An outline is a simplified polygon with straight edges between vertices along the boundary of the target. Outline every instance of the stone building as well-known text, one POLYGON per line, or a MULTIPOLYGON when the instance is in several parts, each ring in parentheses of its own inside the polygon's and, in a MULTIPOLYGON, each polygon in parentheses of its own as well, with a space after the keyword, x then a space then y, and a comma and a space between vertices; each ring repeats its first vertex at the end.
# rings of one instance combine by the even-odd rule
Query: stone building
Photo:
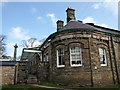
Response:
POLYGON ((34 53, 34 59, 30 60, 28 59, 29 63, 29 67, 31 67, 31 70, 28 70, 28 72, 32 72, 30 73, 37 76, 38 82, 45 81, 51 82, 53 83, 71 86, 101 86, 105 85, 118 84, 120 79, 120 31, 95 25, 94 23, 84 23, 80 20, 76 20, 75 14, 75 10, 73 8, 69 7, 68 7, 66 11, 67 15, 67 23, 65 26, 63 21, 58 19, 57 24, 57 32, 54 33, 49 36, 39 48, 40 52, 38 53, 34 53), (35 62, 32 65, 31 62, 35 62))

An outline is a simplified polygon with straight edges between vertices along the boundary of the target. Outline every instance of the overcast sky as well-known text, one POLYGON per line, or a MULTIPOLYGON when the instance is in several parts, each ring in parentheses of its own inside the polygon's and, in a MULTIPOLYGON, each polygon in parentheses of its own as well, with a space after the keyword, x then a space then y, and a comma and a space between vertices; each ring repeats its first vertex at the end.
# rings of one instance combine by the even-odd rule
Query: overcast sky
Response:
MULTIPOLYGON (((6 42, 7 52, 6 50, 7 55, 13 56, 13 47, 15 43, 17 43, 19 47, 17 56, 21 55, 22 51, 22 40, 26 40, 32 37, 37 38, 38 41, 48 36, 52 33, 57 31, 56 28, 56 22, 59 18, 60 19, 64 20, 64 26, 66 23, 66 10, 69 6, 75 9, 75 12, 76 20, 81 20, 85 23, 92 22, 98 25, 115 29, 118 29, 118 3, 116 2, 110 2, 112 0, 110 0, 107 2, 105 2, 109 0, 105 0, 104 2, 79 2, 75 3, 71 2, 12 2, 2 3, 2 12, 2 34, 6 35, 7 37, 6 42)), ((37 44, 39 43, 37 42, 36 42, 37 44)))

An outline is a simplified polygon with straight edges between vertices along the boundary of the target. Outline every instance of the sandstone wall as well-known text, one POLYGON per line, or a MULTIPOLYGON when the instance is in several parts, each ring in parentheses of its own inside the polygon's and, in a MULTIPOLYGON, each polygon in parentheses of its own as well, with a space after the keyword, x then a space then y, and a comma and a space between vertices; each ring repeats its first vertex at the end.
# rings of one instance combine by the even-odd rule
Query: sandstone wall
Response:
POLYGON ((15 81, 14 82, 15 78, 15 66, 1 66, 0 67, 2 67, 2 74, 0 74, 0 77, 2 77, 2 85, 13 85, 15 81))
MULTIPOLYGON (((61 32, 51 37, 51 43, 45 42, 41 50, 49 52, 49 64, 44 63, 44 61, 42 62, 40 62, 40 69, 38 76, 39 78, 40 76, 39 81, 42 79, 43 80, 49 81, 48 80, 53 83, 71 86, 102 86, 106 85, 117 84, 116 74, 114 62, 115 61, 114 59, 113 50, 111 44, 111 40, 110 36, 106 34, 101 32, 89 31, 69 31, 65 32, 61 32), (82 46, 82 56, 83 58, 82 62, 82 66, 76 67, 71 67, 70 62, 70 47, 72 46, 82 46), (64 48, 65 52, 65 67, 57 67, 57 59, 56 50, 61 47, 64 48), (99 51, 99 47, 101 47, 105 48, 107 57, 107 66, 101 66, 100 63, 99 51), (44 65, 49 65, 48 68, 44 68, 47 67, 44 65), (47 76, 47 79, 46 77, 44 78, 43 76, 47 76)), ((120 40, 118 44, 117 42, 115 45, 115 50, 118 67, 119 68, 118 70, 120 71, 120 57, 119 52, 120 48, 120 40)), ((118 40, 118 37, 117 38, 118 40)), ((44 55, 44 52, 43 53, 44 55)))
MULTIPOLYGON (((53 56, 52 59, 52 78, 53 76, 52 82, 66 84, 64 85, 81 86, 91 86, 89 85, 97 86, 101 86, 114 84, 113 78, 115 78, 116 74, 112 73, 116 71, 115 70, 114 64, 112 68, 111 65, 112 64, 114 63, 114 60, 111 61, 110 53, 111 54, 113 53, 109 51, 109 48, 111 48, 109 45, 109 36, 103 33, 97 32, 87 32, 83 31, 85 32, 71 32, 58 34, 56 37, 55 36, 53 42, 51 45, 52 47, 51 56, 53 56), (71 67, 70 64, 70 55, 69 51, 71 43, 72 44, 76 46, 78 45, 76 44, 81 44, 83 45, 82 49, 83 59, 83 65, 79 67, 71 67), (55 65, 57 65, 56 61, 57 61, 56 51, 59 46, 61 47, 62 46, 65 50, 65 67, 59 68, 55 65), (107 59, 107 66, 100 66, 100 60, 98 48, 100 47, 104 47, 106 49, 107 59)), ((115 81, 116 83, 116 80, 115 81)))
POLYGON ((24 61, 23 62, 19 62, 17 67, 17 71, 16 76, 17 74, 16 79, 16 83, 26 83, 27 82, 28 70, 28 62, 24 61))

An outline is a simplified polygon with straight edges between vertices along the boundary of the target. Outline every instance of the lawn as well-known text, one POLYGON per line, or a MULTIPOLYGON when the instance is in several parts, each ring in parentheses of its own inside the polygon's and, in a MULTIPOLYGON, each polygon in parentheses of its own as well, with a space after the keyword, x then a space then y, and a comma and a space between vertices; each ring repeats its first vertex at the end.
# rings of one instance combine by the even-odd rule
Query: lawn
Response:
MULTIPOLYGON (((53 87, 66 88, 68 88, 80 90, 86 87, 75 88, 77 87, 71 87, 60 85, 53 84, 51 83, 43 82, 41 83, 40 84, 40 85, 53 87)), ((89 88, 94 89, 101 88, 99 89, 104 88, 110 88, 114 89, 112 88, 116 89, 120 88, 120 85, 109 85, 111 86, 98 87, 89 87, 89 88)), ((87 88, 88 90, 88 87, 87 88)))
MULTIPOLYGON (((52 90, 54 89, 51 89, 43 88, 35 86, 29 85, 11 85, 9 86, 2 86, 2 90, 52 90)), ((55 88, 54 90, 57 90, 55 88)))
MULTIPOLYGON (((63 88, 63 90, 65 89, 78 90, 120 90, 120 85, 114 85, 102 87, 98 87, 84 88, 81 87, 81 88, 70 87, 57 85, 48 83, 42 83, 42 85, 52 87, 63 88)), ((4 86, 3 85, 2 90, 59 90, 57 89, 43 88, 37 86, 27 85, 11 85, 9 86, 4 86)))

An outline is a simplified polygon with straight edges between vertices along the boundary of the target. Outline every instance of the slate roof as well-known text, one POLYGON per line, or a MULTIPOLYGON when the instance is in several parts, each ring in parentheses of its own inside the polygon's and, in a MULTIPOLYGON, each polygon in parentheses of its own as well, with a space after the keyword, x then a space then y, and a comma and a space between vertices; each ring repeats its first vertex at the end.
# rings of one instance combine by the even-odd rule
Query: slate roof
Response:
POLYGON ((21 60, 21 61, 25 61, 32 60, 34 57, 35 53, 39 52, 38 53, 40 52, 39 47, 34 47, 32 48, 24 48, 22 53, 21 60))
POLYGON ((60 31, 72 29, 89 29, 96 30, 102 32, 114 34, 120 35, 120 31, 116 30, 103 27, 92 24, 85 24, 80 21, 71 20, 70 22, 69 22, 64 26, 63 27, 60 31))
POLYGON ((11 62, 13 61, 8 62, 2 61, 4 62, 0 62, 0 66, 16 66, 14 65, 18 63, 16 62, 11 62))
POLYGON ((21 57, 21 61, 27 61, 33 58, 35 53, 25 52, 23 52, 21 57))
POLYGON ((93 23, 85 23, 87 24, 83 23, 82 22, 82 21, 77 20, 79 21, 72 20, 70 21, 64 26, 63 27, 63 28, 56 32, 48 36, 48 37, 43 43, 41 46, 41 47, 44 46, 44 45, 47 41, 51 39, 52 36, 56 35, 61 32, 68 31, 68 30, 70 31, 74 30, 72 31, 76 30, 74 31, 81 30, 89 30, 101 32, 106 33, 110 35, 120 36, 120 30, 117 30, 104 27, 96 25, 93 23))
POLYGON ((70 29, 83 28, 88 28, 95 29, 93 27, 86 25, 79 21, 71 21, 67 23, 61 30, 70 29))

